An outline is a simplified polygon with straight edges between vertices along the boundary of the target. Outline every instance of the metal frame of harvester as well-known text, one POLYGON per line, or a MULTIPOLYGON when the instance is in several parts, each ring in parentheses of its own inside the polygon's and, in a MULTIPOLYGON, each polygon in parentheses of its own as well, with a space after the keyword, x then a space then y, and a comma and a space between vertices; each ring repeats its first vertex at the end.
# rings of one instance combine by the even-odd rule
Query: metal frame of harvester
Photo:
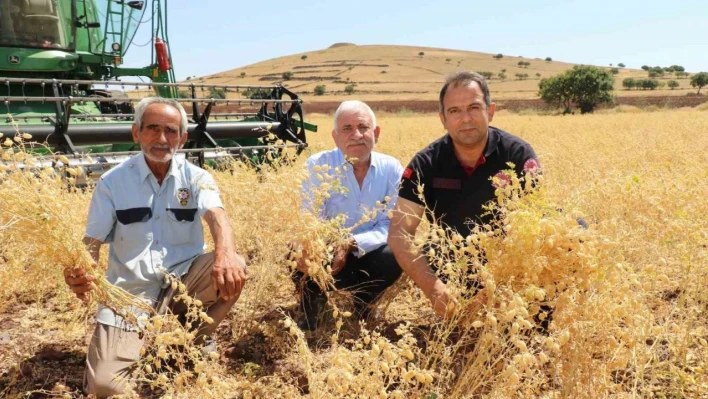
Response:
MULTIPOLYGON (((112 166, 139 152, 132 138, 133 104, 149 94, 176 99, 191 111, 187 145, 178 151, 200 166, 215 159, 234 157, 257 163, 279 156, 288 148, 298 155, 307 145, 305 130, 316 131, 316 126, 303 122, 302 99, 281 85, 224 85, 176 83, 167 34, 167 0, 134 1, 116 0, 0 0, 0 32, 0 97, 9 116, 0 129, 5 136, 12 136, 17 128, 53 152, 65 154, 71 166, 82 166, 94 178, 112 166), (143 68, 126 68, 121 65, 140 25, 146 24, 147 3, 149 3, 151 28, 151 62, 143 68), (129 82, 119 79, 130 76, 144 77, 151 81, 129 82), (96 2, 105 5, 104 16, 96 2)), ((41 161, 44 166, 56 162, 49 158, 41 161)))

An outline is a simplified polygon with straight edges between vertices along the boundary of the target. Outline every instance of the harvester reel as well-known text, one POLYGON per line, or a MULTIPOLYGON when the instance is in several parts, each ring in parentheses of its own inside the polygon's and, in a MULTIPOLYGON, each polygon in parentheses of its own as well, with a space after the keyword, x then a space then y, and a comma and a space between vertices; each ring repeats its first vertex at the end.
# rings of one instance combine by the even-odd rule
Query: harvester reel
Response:
MULTIPOLYGON (((305 129, 317 130, 303 121, 302 101, 293 93, 281 86, 219 86, 226 93, 235 93, 240 89, 271 90, 268 98, 206 98, 197 96, 196 88, 205 89, 213 86, 174 83, 105 81, 3 78, 9 94, 3 98, 8 109, 22 110, 35 103, 43 111, 29 114, 12 111, 14 121, 20 121, 20 131, 31 135, 33 141, 49 144, 51 151, 64 153, 71 161, 71 167, 80 166, 97 177, 110 167, 125 160, 139 151, 132 138, 131 123, 134 119, 134 104, 141 99, 132 94, 154 95, 153 90, 163 93, 183 93, 180 89, 192 88, 192 98, 173 98, 186 106, 192 104, 193 114, 188 127, 188 144, 178 152, 192 162, 200 164, 223 165, 222 158, 232 158, 250 163, 269 162, 279 157, 285 159, 286 155, 301 154, 306 146, 305 129), (120 97, 112 97, 111 86, 122 88, 134 86, 137 90, 120 97), (26 94, 24 88, 34 88, 33 95, 26 94), (90 152, 92 161, 85 158, 90 152), (288 147, 295 151, 287 152, 288 147), (95 87, 106 87, 99 90, 95 87)), ((7 136, 15 135, 11 125, 0 125, 0 131, 7 136)))

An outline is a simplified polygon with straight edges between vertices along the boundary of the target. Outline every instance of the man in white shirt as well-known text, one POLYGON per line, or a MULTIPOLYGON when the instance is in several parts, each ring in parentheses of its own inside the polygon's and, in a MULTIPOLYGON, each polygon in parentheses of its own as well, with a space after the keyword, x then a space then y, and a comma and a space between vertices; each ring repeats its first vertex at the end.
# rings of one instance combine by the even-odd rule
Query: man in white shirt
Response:
MULTIPOLYGON (((95 262, 99 262, 99 247, 106 242, 110 245, 106 278, 111 283, 142 299, 151 306, 171 309, 176 315, 186 311, 184 304, 172 300, 164 274, 168 273, 182 278, 189 295, 201 300, 213 323, 197 326, 197 342, 203 342, 212 333, 238 299, 246 279, 244 259, 234 251, 233 236, 229 220, 223 208, 215 182, 209 173, 191 164, 175 153, 187 140, 187 116, 181 105, 174 100, 152 97, 143 100, 136 106, 135 121, 132 128, 134 141, 140 144, 142 152, 105 173, 96 186, 91 202, 84 241, 95 262), (204 236, 200 217, 206 221, 215 243, 215 252, 205 254, 204 236)), ((143 340, 135 328, 105 306, 99 306, 96 328, 88 349, 85 388, 88 393, 101 397, 122 394, 126 388, 126 380, 116 378, 138 360, 143 340)), ((92 288, 91 279, 79 270, 65 272, 65 280, 77 297, 84 301, 92 288)))
MULTIPOLYGON (((337 148, 313 155, 306 161, 311 177, 304 185, 303 192, 306 199, 311 194, 311 190, 320 185, 314 167, 327 165, 332 170, 339 169, 340 183, 345 192, 332 192, 321 208, 316 210, 323 218, 331 219, 340 214, 346 214, 345 227, 354 227, 351 232, 352 236, 348 243, 336 249, 331 266, 337 289, 352 289, 359 317, 366 317, 369 305, 399 278, 401 270, 386 243, 390 221, 387 214, 394 206, 403 169, 399 161, 390 156, 373 151, 380 133, 374 114, 370 107, 361 101, 344 101, 335 112, 332 136, 337 148), (363 216, 371 214, 373 209, 378 209, 376 217, 364 222, 363 216)), ((316 328, 318 314, 326 300, 320 288, 313 280, 303 278, 303 272, 296 272, 295 280, 303 286, 301 292, 301 304, 306 316, 299 326, 307 330, 316 328)))

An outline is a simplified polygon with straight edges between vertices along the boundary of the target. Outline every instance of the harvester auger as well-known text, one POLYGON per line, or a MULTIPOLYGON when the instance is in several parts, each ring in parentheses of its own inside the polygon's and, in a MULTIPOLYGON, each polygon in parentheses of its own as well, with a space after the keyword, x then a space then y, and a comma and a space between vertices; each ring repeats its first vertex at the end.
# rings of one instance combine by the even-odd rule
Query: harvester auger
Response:
MULTIPOLYGON (((0 0, 0 101, 0 110, 7 112, 8 117, 4 124, 0 120, 0 133, 11 138, 16 132, 31 134, 32 141, 42 144, 31 149, 39 156, 33 159, 40 167, 55 166, 57 159, 40 156, 49 152, 62 153, 72 167, 81 166, 86 175, 95 179, 106 170, 140 151, 132 139, 131 128, 135 103, 148 96, 170 97, 182 103, 190 117, 187 142, 178 154, 201 166, 227 158, 234 158, 257 164, 300 153, 307 146, 305 130, 316 131, 316 126, 304 122, 301 98, 281 85, 230 85, 188 82, 176 83, 168 48, 167 25, 167 0, 136 1, 118 0, 0 0), (127 68, 122 66, 124 55, 134 40, 139 27, 148 23, 152 24, 148 43, 152 44, 151 62, 144 68, 127 68), (130 75, 150 80, 137 82, 121 80, 130 75), (145 18, 148 7, 151 11, 149 21, 145 18)), ((8 162, 10 148, 2 148, 2 162, 8 162)), ((14 166, 25 167, 22 163, 13 162, 14 166)))

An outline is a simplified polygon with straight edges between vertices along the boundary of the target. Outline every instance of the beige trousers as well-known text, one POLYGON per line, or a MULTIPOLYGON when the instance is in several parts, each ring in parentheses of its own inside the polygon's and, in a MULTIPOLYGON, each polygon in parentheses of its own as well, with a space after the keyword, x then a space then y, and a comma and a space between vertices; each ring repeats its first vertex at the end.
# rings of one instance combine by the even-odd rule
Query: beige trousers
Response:
MULTIPOLYGON (((111 326, 98 323, 95 329, 87 352, 87 364, 84 376, 84 389, 87 394, 93 394, 99 397, 106 397, 123 393, 128 385, 128 376, 130 369, 139 359, 139 351, 143 344, 138 332, 127 331, 111 326)), ((214 260, 214 253, 202 254, 194 260, 188 272, 182 279, 187 288, 189 295, 202 301, 203 305, 207 310, 207 314, 215 321, 211 324, 204 325, 199 328, 198 340, 213 333, 235 303, 237 299, 225 301, 219 298, 218 293, 213 287, 211 277, 214 260)), ((184 314, 187 306, 182 302, 174 302, 173 297, 176 292, 169 287, 161 295, 157 307, 158 313, 165 313, 168 309, 175 314, 184 314)))

